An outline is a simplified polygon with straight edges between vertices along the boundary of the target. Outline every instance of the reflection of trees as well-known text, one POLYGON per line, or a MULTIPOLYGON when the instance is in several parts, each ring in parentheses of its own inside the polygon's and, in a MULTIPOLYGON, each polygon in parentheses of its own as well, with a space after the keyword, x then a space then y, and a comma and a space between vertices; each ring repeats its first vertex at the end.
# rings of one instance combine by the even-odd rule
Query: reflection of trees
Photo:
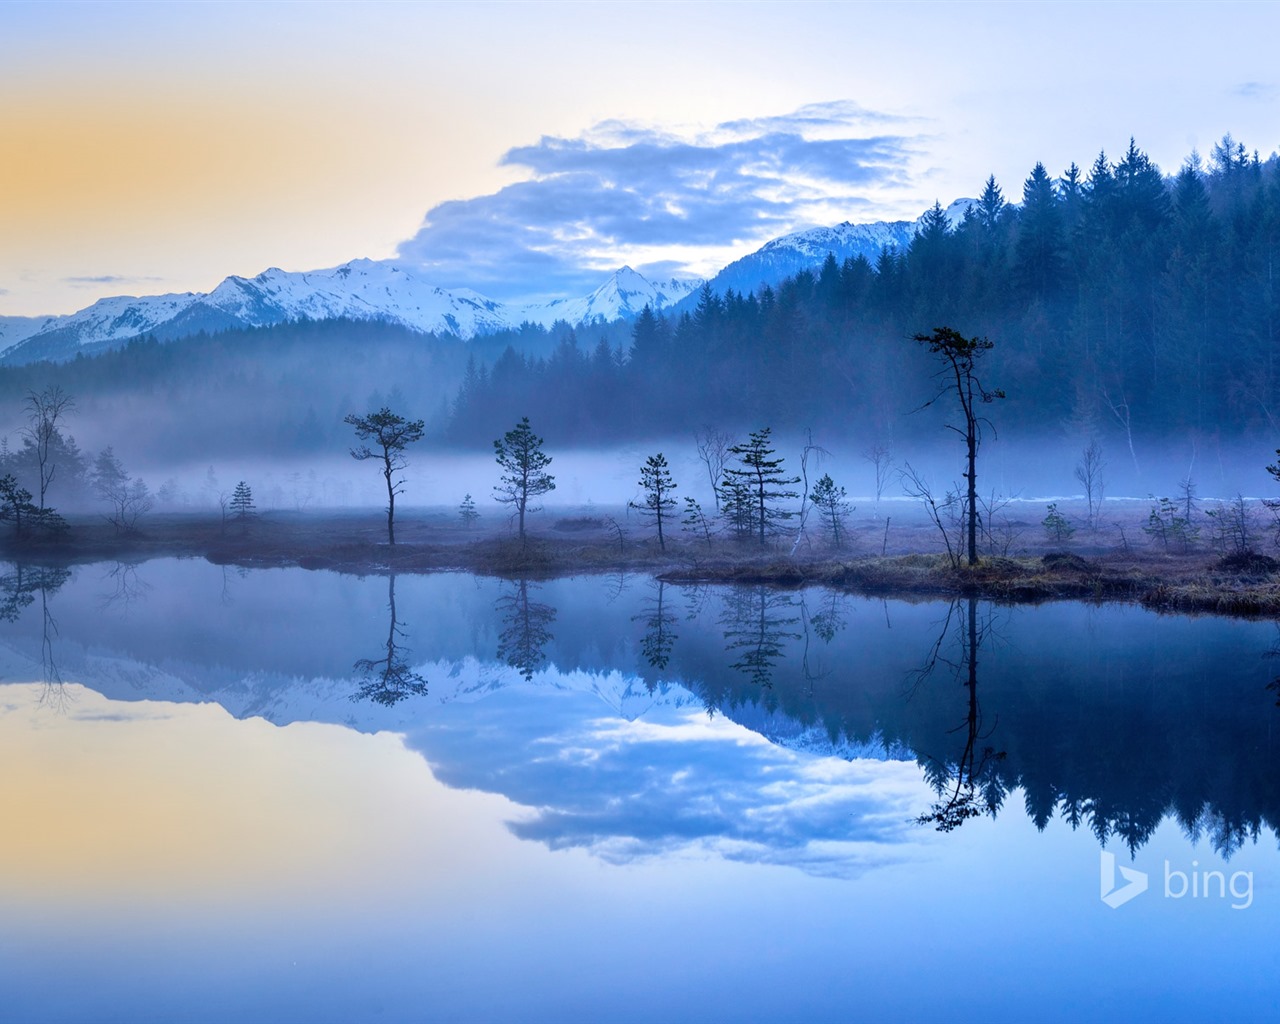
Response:
MULTIPOLYGON (((633 621, 644 621, 646 631, 641 640, 641 654, 651 667, 661 670, 667 667, 675 641, 678 637, 673 628, 677 617, 666 609, 664 598, 666 584, 659 580, 654 583, 657 595, 647 600, 643 614, 633 617, 633 621)), ((651 691, 654 684, 650 682, 651 691)))
MULTIPOLYGON (((1264 654, 1264 658, 1271 659, 1275 659, 1280 658, 1280 621, 1275 624, 1277 631, 1277 638, 1273 644, 1264 654)), ((1280 675, 1276 675, 1267 685, 1267 689, 1276 694, 1275 703, 1277 707, 1280 707, 1280 675)))
POLYGON ((506 590, 496 603, 496 608, 501 616, 502 628, 499 635, 497 657, 517 669, 526 680, 531 680, 534 673, 545 661, 544 647, 554 637, 548 627, 554 622, 557 614, 554 608, 546 604, 530 600, 530 591, 538 588, 526 578, 507 582, 506 590))
POLYGON ((138 577, 136 565, 124 562, 116 562, 103 578, 104 582, 110 582, 113 588, 111 593, 103 595, 102 606, 104 610, 114 606, 120 606, 126 609, 133 603, 142 599, 151 589, 150 585, 138 577))
POLYGON ((352 695, 351 700, 367 700, 389 707, 411 696, 421 696, 427 694, 427 680, 410 669, 406 659, 409 651, 398 644, 397 639, 406 635, 400 627, 397 617, 395 594, 395 574, 388 576, 389 596, 389 625, 384 657, 374 659, 360 659, 355 664, 355 670, 365 677, 356 692, 352 695))
POLYGON ((771 688, 775 665, 783 657, 785 641, 799 639, 801 634, 787 630, 800 621, 800 617, 791 613, 797 607, 791 596, 763 585, 733 588, 726 600, 726 609, 720 623, 726 627, 723 633, 726 653, 736 658, 730 667, 744 674, 757 686, 771 688))
POLYGON ((808 685, 808 696, 813 697, 815 683, 831 672, 815 673, 810 662, 811 634, 816 635, 826 646, 832 642, 839 631, 845 628, 846 623, 839 607, 840 594, 833 590, 825 591, 819 611, 810 613, 808 595, 803 592, 799 595, 800 618, 803 629, 803 641, 801 663, 801 673, 808 685))
POLYGON ((918 817, 919 824, 933 823, 939 831, 950 831, 985 810, 993 815, 1003 801, 1005 788, 996 767, 1007 755, 988 745, 979 749, 979 741, 989 738, 990 731, 984 733, 981 709, 978 697, 978 652, 990 629, 990 621, 979 623, 976 598, 970 597, 964 601, 966 615, 962 613, 959 598, 950 605, 937 642, 933 646, 925 663, 915 674, 917 686, 925 682, 940 665, 950 670, 953 678, 962 679, 967 695, 965 721, 951 732, 963 732, 965 742, 958 756, 944 760, 928 754, 924 764, 926 777, 940 798, 929 813, 918 817))
POLYGON ((49 609, 49 599, 70 579, 71 571, 60 567, 15 565, 13 571, 0 576, 0 619, 15 623, 26 608, 33 604, 38 594, 41 608, 41 660, 43 689, 39 703, 62 710, 69 699, 55 659, 54 641, 58 634, 58 626, 49 609))

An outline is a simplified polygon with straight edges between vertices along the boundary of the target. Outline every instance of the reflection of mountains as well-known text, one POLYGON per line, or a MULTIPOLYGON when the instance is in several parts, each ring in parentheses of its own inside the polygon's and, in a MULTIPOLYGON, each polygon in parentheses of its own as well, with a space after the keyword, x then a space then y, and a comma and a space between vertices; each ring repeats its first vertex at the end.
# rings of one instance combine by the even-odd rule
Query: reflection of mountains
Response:
MULTIPOLYGON (((203 645, 183 645, 181 660, 153 656, 147 634, 171 628, 164 572, 140 569, 152 591, 128 610, 140 632, 123 646, 89 599, 96 579, 86 572, 48 599, 59 615, 58 658, 63 673, 119 699, 216 700, 237 716, 340 722, 360 730, 399 730, 451 784, 500 792, 539 812, 512 827, 552 845, 585 844, 616 856, 694 839, 740 850, 739 856, 816 858, 817 843, 901 840, 925 802, 916 767, 910 787, 892 763, 864 760, 915 757, 943 797, 967 758, 980 777, 981 807, 1000 808, 1021 788, 1027 812, 1041 828, 1055 815, 1136 848, 1170 812, 1194 835, 1206 834, 1224 852, 1280 821, 1274 696, 1267 691, 1273 626, 1225 620, 1160 618, 1133 608, 1072 605, 975 612, 992 629, 975 660, 975 687, 967 687, 967 672, 918 672, 932 650, 959 664, 965 651, 943 629, 947 604, 890 604, 805 592, 656 589, 640 582, 620 592, 601 579, 546 581, 532 602, 530 588, 461 576, 400 577, 399 612, 421 660, 411 670, 431 682, 430 692, 384 706, 352 702, 351 663, 387 637, 387 583, 308 574, 250 574, 235 584, 233 616, 215 594, 200 608, 203 645), (304 651, 286 657, 293 635, 249 637, 244 623, 310 622, 304 651), (273 613, 283 591, 311 606, 273 613), (858 760, 824 766, 791 750, 858 760), (982 725, 965 733, 966 716, 980 702, 982 725), (816 811, 826 793, 840 812, 829 818, 816 811)), ((7 679, 31 678, 39 668, 39 619, 27 613, 3 632, 27 660, 0 668, 7 679)))

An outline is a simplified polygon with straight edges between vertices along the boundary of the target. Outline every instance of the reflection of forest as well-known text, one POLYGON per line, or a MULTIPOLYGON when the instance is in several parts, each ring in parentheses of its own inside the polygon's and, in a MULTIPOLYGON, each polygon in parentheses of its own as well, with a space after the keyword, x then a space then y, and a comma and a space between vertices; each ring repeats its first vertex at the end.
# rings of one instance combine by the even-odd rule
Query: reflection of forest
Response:
POLYGON ((1264 651, 1219 650, 1194 638, 1196 629, 1224 625, 1213 620, 1139 618, 1142 636, 1108 624, 1120 610, 1062 606, 1086 621, 1087 635, 1057 634, 1035 620, 1053 609, 998 610, 982 601, 930 605, 932 622, 910 630, 884 622, 849 631, 830 595, 817 591, 787 594, 743 588, 712 597, 711 610, 727 628, 716 651, 689 631, 671 655, 666 677, 682 679, 711 708, 734 718, 735 709, 757 707, 805 727, 821 727, 835 744, 872 744, 913 751, 940 799, 924 820, 946 829, 977 813, 996 813, 1014 788, 1024 789, 1026 811, 1041 829, 1057 814, 1074 827, 1088 827, 1102 842, 1115 837, 1133 850, 1147 841, 1167 814, 1195 837, 1205 836, 1224 854, 1280 823, 1280 742, 1264 651), (1171 645, 1161 633, 1183 638, 1171 645))
MULTIPOLYGON (((1226 853, 1280 821, 1280 753, 1270 627, 1224 619, 1160 617, 1132 608, 1068 603, 1003 609, 984 602, 881 602, 816 589, 641 585, 614 592, 605 578, 501 582, 437 576, 399 579, 407 603, 451 613, 413 619, 415 654, 424 662, 494 661, 507 663, 529 680, 551 661, 564 672, 613 673, 656 692, 680 683, 710 712, 804 749, 911 751, 938 795, 928 820, 940 825, 1001 809, 1017 788, 1031 818, 1042 828, 1053 816, 1134 847, 1144 844, 1167 814, 1226 853)), ((192 633, 175 627, 164 572, 197 578, 187 565, 145 568, 147 585, 132 571, 107 575, 116 593, 102 594, 103 577, 55 568, 12 566, 0 575, 0 617, 9 636, 24 635, 53 701, 62 677, 54 654, 75 660, 86 647, 145 662, 178 665, 195 690, 211 695, 270 666, 274 686, 347 673, 354 655, 369 652, 370 637, 349 626, 350 580, 310 581, 285 592, 276 577, 246 575, 232 603, 183 604, 192 633), (292 621, 288 635, 255 641, 245 622, 292 621), (328 603, 309 604, 309 587, 324 591, 328 603)), ((396 606, 398 582, 388 578, 381 632, 382 655, 360 661, 361 698, 388 705, 425 692, 426 681, 411 671, 396 606)))

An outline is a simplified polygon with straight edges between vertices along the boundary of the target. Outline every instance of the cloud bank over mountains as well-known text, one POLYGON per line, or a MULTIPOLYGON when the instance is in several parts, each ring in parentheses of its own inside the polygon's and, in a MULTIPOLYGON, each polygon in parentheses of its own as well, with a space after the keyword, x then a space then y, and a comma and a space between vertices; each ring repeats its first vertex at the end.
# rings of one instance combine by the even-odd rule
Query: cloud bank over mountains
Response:
POLYGON ((911 120, 867 110, 847 100, 806 105, 788 114, 723 122, 708 130, 680 130, 617 120, 600 122, 577 137, 544 136, 535 143, 509 149, 501 163, 524 170, 529 177, 490 194, 442 203, 430 210, 417 234, 400 246, 397 261, 418 267, 445 288, 467 287, 505 301, 532 301, 590 290, 604 273, 626 262, 649 277, 703 276, 763 241, 798 228, 847 220, 883 205, 885 196, 905 191, 913 183, 907 169, 917 141, 911 120))

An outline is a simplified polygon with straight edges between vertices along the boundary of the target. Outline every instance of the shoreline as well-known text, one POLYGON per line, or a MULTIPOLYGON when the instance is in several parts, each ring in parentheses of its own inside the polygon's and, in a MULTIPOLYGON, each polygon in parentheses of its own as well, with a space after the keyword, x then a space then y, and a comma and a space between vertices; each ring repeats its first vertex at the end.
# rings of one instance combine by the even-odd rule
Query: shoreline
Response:
POLYGON ((247 523, 224 523, 212 516, 196 514, 156 516, 135 534, 118 534, 98 521, 73 519, 67 537, 17 545, 9 537, 0 542, 0 557, 13 562, 66 566, 108 561, 143 562, 163 557, 202 558, 214 564, 253 568, 295 567, 361 576, 463 571, 485 576, 545 579, 585 574, 638 572, 670 584, 768 585, 783 588, 826 586, 866 596, 936 598, 974 597, 1012 604, 1065 600, 1134 603, 1158 612, 1213 614, 1241 618, 1280 618, 1280 563, 1264 555, 1226 558, 1199 549, 1183 554, 1106 550, 1023 552, 1012 556, 988 555, 976 566, 953 567, 943 553, 905 549, 882 555, 866 554, 866 544, 850 552, 807 550, 795 556, 720 540, 712 546, 680 539, 663 552, 647 539, 612 536, 576 519, 561 520, 558 528, 540 530, 523 543, 503 533, 462 530, 442 515, 397 519, 397 535, 406 538, 392 547, 385 542, 385 518, 365 511, 342 513, 273 513, 247 523))

